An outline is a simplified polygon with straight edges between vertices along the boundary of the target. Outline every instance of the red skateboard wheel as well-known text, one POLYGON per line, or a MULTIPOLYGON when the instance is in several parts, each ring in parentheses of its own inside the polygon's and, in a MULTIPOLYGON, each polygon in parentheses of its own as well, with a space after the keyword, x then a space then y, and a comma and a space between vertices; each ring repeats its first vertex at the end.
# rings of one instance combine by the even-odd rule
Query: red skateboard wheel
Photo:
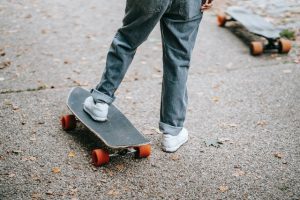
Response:
POLYGON ((290 50, 292 46, 290 41, 286 39, 280 39, 278 43, 279 43, 279 53, 288 53, 290 50))
POLYGON ((141 146, 135 148, 137 152, 136 153, 136 157, 139 158, 145 158, 149 156, 150 156, 151 152, 151 145, 149 144, 141 146))
POLYGON ((68 131, 76 128, 76 119, 74 115, 64 115, 66 116, 62 116, 61 121, 61 123, 63 130, 68 131))
POLYGON ((106 151, 102 149, 96 149, 92 151, 92 161, 95 166, 99 166, 109 163, 109 153, 106 151))
POLYGON ((221 13, 217 15, 217 20, 218 26, 223 27, 225 26, 227 20, 226 19, 226 15, 222 13, 221 13))
POLYGON ((262 42, 254 41, 255 42, 251 42, 250 46, 250 50, 251 54, 255 56, 258 55, 262 54, 264 49, 262 42))

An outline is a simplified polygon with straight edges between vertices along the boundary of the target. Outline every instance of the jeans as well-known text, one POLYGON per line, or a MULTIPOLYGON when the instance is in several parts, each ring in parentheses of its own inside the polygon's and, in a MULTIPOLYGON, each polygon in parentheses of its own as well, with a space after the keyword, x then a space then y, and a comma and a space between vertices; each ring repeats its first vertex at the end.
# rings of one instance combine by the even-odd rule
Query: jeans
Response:
POLYGON ((202 13, 200 10, 202 0, 127 0, 126 5, 125 16, 123 20, 123 25, 117 32, 113 40, 107 56, 106 67, 100 82, 95 88, 91 90, 91 94, 96 102, 102 101, 111 104, 115 98, 114 94, 124 77, 127 70, 133 59, 137 49, 147 38, 158 22, 160 22, 163 52, 163 75, 160 116, 159 128, 165 134, 178 135, 182 128, 185 120, 188 98, 186 86, 191 55, 195 42, 200 22, 202 18, 202 13))

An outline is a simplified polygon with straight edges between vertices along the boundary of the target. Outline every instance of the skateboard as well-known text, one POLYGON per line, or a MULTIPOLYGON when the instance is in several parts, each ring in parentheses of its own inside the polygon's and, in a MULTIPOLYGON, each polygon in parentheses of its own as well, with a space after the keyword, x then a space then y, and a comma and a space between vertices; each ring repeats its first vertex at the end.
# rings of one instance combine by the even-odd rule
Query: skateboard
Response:
POLYGON ((111 104, 108 111, 108 117, 107 121, 103 122, 98 122, 93 120, 83 109, 83 105, 84 101, 87 97, 91 95, 89 91, 79 87, 74 87, 70 92, 67 99, 67 106, 72 113, 72 114, 62 116, 61 119, 62 130, 69 131, 75 129, 77 121, 79 121, 84 125, 100 140, 104 143, 107 148, 105 149, 94 149, 92 152, 92 161, 95 166, 100 166, 109 163, 110 158, 115 156, 129 154, 134 154, 138 158, 144 158, 148 157, 151 153, 151 148, 150 141, 145 138, 143 134, 139 132, 125 116, 115 105, 111 104))
POLYGON ((226 23, 230 21, 234 21, 238 22, 249 32, 258 36, 266 39, 265 42, 261 41, 250 41, 250 51, 252 55, 259 55, 266 51, 276 50, 280 53, 288 53, 291 48, 291 42, 288 40, 280 37, 280 30, 274 27, 274 25, 267 21, 263 18, 242 7, 233 7, 228 8, 226 12, 221 14, 218 14, 217 19, 218 25, 221 27, 225 27, 226 23))

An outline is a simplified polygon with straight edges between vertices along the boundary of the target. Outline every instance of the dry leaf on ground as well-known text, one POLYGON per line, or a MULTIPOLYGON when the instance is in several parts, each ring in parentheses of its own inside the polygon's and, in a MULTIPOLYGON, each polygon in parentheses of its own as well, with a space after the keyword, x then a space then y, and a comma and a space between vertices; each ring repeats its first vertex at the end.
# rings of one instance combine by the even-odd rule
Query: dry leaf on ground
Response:
POLYGON ((227 192, 229 189, 229 187, 225 185, 223 185, 219 187, 219 190, 222 192, 227 192))
POLYGON ((33 161, 37 160, 37 158, 33 156, 29 156, 27 157, 22 157, 22 159, 20 160, 25 161, 33 161))
POLYGON ((267 121, 263 120, 261 120, 257 122, 258 127, 259 126, 263 126, 267 125, 267 121))
POLYGON ((125 167, 124 164, 118 164, 117 166, 116 164, 116 169, 119 171, 123 171, 125 167))
POLYGON ((53 167, 52 170, 53 173, 60 173, 61 171, 59 167, 53 167))
POLYGON ((280 159, 284 156, 283 153, 279 152, 278 152, 274 153, 274 155, 275 157, 280 159))
POLYGON ((180 159, 180 156, 175 154, 171 156, 171 159, 174 161, 176 161, 180 159))
POLYGON ((53 191, 49 190, 45 193, 48 195, 53 195, 53 191))
POLYGON ((117 189, 113 189, 109 191, 108 192, 107 194, 111 196, 115 196, 119 195, 119 191, 115 190, 117 189))
POLYGON ((76 155, 74 151, 70 151, 68 155, 68 157, 75 157, 75 155, 76 155))
POLYGON ((216 102, 215 103, 219 102, 220 98, 221 97, 214 96, 213 98, 212 96, 212 101, 216 102))
POLYGON ((38 192, 33 192, 31 195, 32 199, 40 199, 41 198, 41 194, 37 193, 38 192))
POLYGON ((11 65, 11 61, 5 61, 1 63, 0 64, 0 69, 3 69, 10 66, 11 65))

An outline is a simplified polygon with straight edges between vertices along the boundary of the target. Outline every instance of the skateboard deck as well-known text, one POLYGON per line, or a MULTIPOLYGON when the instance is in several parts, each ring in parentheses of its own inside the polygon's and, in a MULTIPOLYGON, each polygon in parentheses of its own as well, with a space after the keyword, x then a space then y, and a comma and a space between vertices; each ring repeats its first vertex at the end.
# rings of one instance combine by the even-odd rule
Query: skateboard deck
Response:
POLYGON ((235 20, 241 23, 248 31, 253 33, 267 38, 274 39, 280 38, 280 30, 274 27, 274 25, 267 21, 263 18, 258 15, 254 14, 250 11, 244 8, 240 7, 229 7, 226 12, 229 15, 235 20))
POLYGON ((108 120, 104 122, 98 122, 93 120, 83 109, 83 103, 86 98, 91 95, 89 91, 79 87, 74 87, 70 92, 67 101, 67 106, 76 117, 80 121, 98 137, 102 141, 110 148, 117 148, 136 147, 148 144, 151 142, 143 136, 144 135, 138 131, 126 117, 121 112, 117 107, 112 104, 110 105, 108 113, 108 120))

